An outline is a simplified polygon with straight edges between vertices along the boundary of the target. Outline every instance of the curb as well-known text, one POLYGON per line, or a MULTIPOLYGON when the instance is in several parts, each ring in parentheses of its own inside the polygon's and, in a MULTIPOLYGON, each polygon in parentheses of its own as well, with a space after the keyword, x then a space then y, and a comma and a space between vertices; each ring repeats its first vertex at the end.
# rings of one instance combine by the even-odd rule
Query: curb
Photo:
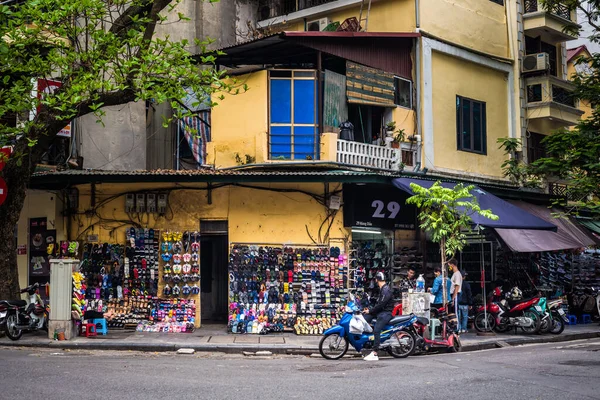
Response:
MULTIPOLYGON (((310 346, 268 345, 263 346, 230 344, 226 345, 212 345, 204 344, 192 345, 188 343, 140 343, 80 342, 60 342, 56 341, 40 342, 16 342, 0 342, 0 347, 43 348, 82 350, 107 350, 153 352, 174 352, 181 348, 188 348, 193 349, 197 352, 220 352, 230 354, 241 354, 245 352, 268 351, 274 354, 301 355, 309 355, 318 352, 318 348, 310 346)), ((462 352, 469 352, 530 344, 553 343, 595 338, 600 337, 600 332, 586 332, 552 336, 543 336, 528 338, 519 338, 488 341, 480 343, 463 345, 462 352)))

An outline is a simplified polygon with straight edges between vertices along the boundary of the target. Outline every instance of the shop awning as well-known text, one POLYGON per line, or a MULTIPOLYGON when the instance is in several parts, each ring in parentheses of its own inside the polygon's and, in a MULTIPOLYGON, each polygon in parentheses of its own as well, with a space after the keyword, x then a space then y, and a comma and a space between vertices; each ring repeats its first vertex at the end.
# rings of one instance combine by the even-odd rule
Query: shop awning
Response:
POLYGON ((595 245, 595 240, 582 230, 572 218, 555 218, 552 214, 558 210, 549 209, 545 206, 537 205, 521 201, 511 201, 514 205, 523 210, 553 223, 559 227, 557 232, 529 230, 524 229, 520 230, 496 229, 496 231, 510 249, 517 252, 534 252, 564 250, 584 247, 595 245))
MULTIPOLYGON (((500 218, 496 221, 477 215, 472 216, 474 223, 483 226, 491 228, 516 229, 541 230, 557 230, 556 225, 523 210, 476 186, 472 192, 482 209, 489 209, 500 218)), ((392 182, 396 187, 409 193, 413 193, 410 184, 414 183, 420 186, 430 188, 436 181, 411 178, 395 178, 392 182)), ((457 183, 445 182, 441 182, 442 186, 448 188, 453 188, 457 183)))
POLYGON ((593 220, 591 219, 577 218, 577 222, 579 223, 591 231, 597 234, 600 234, 600 221, 593 220))

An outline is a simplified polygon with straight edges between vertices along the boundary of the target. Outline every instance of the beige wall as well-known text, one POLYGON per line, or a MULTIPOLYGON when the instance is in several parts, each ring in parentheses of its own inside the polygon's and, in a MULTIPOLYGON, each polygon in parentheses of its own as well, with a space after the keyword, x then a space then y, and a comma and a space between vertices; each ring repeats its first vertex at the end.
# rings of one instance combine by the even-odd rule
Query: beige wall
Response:
POLYGON ((509 57, 508 50, 508 34, 504 7, 488 0, 420 0, 421 30, 449 42, 482 52, 502 57, 509 57))
MULTIPOLYGON (((502 177, 501 165, 504 159, 503 151, 499 150, 496 142, 498 138, 507 136, 508 128, 508 103, 507 74, 433 51, 432 63, 433 75, 433 122, 435 167, 496 177, 502 177), (457 150, 456 135, 456 95, 485 102, 487 119, 487 155, 483 155, 457 150)), ((425 137, 423 141, 430 141, 431 137, 425 137)))

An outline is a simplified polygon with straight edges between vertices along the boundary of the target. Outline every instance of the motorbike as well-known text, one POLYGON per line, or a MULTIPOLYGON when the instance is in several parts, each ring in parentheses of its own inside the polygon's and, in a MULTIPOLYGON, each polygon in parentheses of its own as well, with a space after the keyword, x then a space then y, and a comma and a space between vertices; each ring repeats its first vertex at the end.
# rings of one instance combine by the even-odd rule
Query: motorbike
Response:
POLYGON ((27 293, 29 297, 29 301, 21 300, 4 300, 0 302, 0 315, 6 313, 4 326, 5 332, 9 339, 16 341, 20 339, 24 331, 28 331, 47 330, 48 310, 40 296, 38 290, 40 285, 36 283, 21 290, 21 293, 27 293))
POLYGON ((417 337, 417 350, 424 352, 430 351, 431 349, 440 348, 446 349, 449 352, 459 352, 462 346, 459 336, 454 332, 455 328, 451 327, 451 323, 456 317, 450 317, 443 306, 442 308, 435 310, 435 317, 441 321, 441 330, 439 338, 434 331, 431 335, 427 334, 426 333, 429 328, 429 322, 426 318, 418 317, 414 325, 415 332, 417 337))
POLYGON ((474 322, 476 330, 482 332, 494 330, 501 333, 507 331, 512 328, 520 328, 527 333, 535 333, 539 332, 541 324, 541 307, 538 311, 539 306, 536 306, 541 297, 534 297, 526 299, 520 298, 520 290, 514 288, 512 292, 518 291, 519 295, 512 298, 508 297, 498 302, 491 302, 487 303, 486 307, 481 306, 477 311, 474 322))
MULTIPOLYGON (((345 355, 350 345, 358 352, 372 348, 374 339, 374 335, 370 332, 353 333, 350 325, 355 316, 361 315, 361 310, 352 298, 345 307, 345 312, 338 324, 328 329, 324 332, 319 344, 319 351, 322 357, 329 360, 335 360, 339 359, 345 355)), ((413 314, 400 316, 394 316, 381 332, 381 342, 380 349, 388 352, 392 357, 399 358, 406 358, 414 352, 417 340, 412 330, 413 324, 417 321, 417 317, 413 314)), ((372 325, 376 322, 372 320, 372 325)))
POLYGON ((548 302, 547 306, 550 311, 552 324, 551 328, 549 330, 550 333, 555 334, 559 334, 563 332, 565 328, 565 324, 569 322, 566 314, 562 308, 562 299, 556 299, 548 302))

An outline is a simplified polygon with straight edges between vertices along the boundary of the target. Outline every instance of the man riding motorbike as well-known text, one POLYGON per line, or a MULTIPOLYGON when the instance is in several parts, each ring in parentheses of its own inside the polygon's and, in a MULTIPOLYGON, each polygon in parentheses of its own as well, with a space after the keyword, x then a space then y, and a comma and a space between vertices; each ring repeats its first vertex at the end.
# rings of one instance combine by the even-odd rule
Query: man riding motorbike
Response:
POLYGON ((392 313, 394 306, 394 302, 392 290, 385 282, 385 276, 383 272, 377 272, 376 277, 375 277, 380 290, 375 306, 363 309, 365 320, 370 323, 372 321, 376 318, 376 322, 374 328, 374 338, 373 351, 368 355, 364 357, 364 360, 369 361, 378 361, 379 359, 377 353, 379 349, 381 338, 381 333, 383 329, 389 322, 392 318, 392 313))

